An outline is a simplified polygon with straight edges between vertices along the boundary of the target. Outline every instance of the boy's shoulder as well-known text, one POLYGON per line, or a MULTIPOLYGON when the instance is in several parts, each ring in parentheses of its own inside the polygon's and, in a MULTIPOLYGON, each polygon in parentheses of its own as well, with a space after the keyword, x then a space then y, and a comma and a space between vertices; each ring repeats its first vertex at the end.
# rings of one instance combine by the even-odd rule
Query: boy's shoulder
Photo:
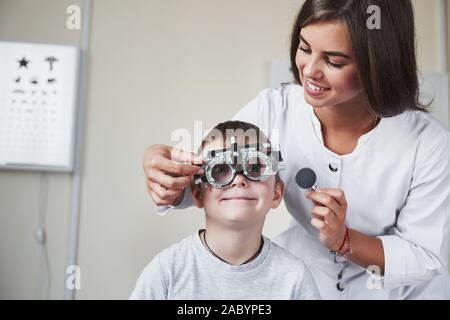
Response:
POLYGON ((276 243, 270 240, 271 244, 273 253, 272 254, 272 259, 271 263, 274 264, 277 269, 283 269, 280 271, 290 272, 295 271, 302 275, 308 272, 308 270, 303 260, 289 252, 289 251, 280 246, 276 243))
POLYGON ((173 244, 159 252, 146 266, 142 272, 138 280, 130 299, 167 299, 168 289, 169 285, 178 274, 183 271, 183 267, 185 267, 190 263, 189 260, 193 256, 190 242, 192 241, 192 235, 173 244))
POLYGON ((186 259, 188 255, 192 253, 193 249, 193 238, 196 234, 192 234, 172 244, 168 247, 160 251, 157 256, 163 266, 167 264, 170 264, 177 260, 186 259))
POLYGON ((186 257, 190 244, 189 245, 192 235, 172 244, 168 247, 162 250, 154 256, 144 269, 143 273, 147 274, 155 272, 159 269, 164 275, 172 265, 179 265, 175 262, 181 258, 179 257, 186 257))
POLYGON ((295 291, 293 299, 320 299, 320 295, 310 270, 302 260, 277 244, 272 241, 272 255, 269 268, 270 268, 271 274, 275 274, 281 286, 286 282, 294 285, 295 291))

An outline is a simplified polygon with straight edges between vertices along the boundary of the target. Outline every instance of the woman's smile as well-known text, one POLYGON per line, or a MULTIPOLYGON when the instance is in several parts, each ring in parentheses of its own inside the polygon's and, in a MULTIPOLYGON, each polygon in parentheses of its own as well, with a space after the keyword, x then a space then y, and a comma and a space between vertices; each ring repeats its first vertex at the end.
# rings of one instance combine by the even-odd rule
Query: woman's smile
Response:
POLYGON ((315 97, 321 96, 325 94, 329 91, 330 91, 330 88, 325 88, 317 86, 311 83, 310 81, 306 80, 305 83, 304 87, 307 94, 308 94, 315 97))

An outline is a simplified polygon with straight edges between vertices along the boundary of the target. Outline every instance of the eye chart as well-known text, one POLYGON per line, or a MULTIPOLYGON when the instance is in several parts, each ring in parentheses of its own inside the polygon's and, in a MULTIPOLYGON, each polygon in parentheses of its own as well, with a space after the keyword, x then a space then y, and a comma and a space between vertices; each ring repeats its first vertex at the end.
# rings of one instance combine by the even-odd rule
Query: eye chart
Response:
POLYGON ((56 45, 10 42, 0 42, 0 169, 15 169, 57 171, 72 171, 75 128, 79 51, 76 47, 56 45))

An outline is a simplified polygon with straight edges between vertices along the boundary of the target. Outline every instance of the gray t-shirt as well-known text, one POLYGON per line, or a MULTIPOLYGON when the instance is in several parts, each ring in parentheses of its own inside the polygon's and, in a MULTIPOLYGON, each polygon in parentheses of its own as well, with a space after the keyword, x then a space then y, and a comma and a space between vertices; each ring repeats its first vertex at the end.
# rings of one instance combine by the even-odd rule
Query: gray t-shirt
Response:
POLYGON ((139 278, 130 299, 153 299, 157 300, 174 299, 186 300, 195 299, 241 300, 278 299, 321 299, 310 272, 303 262, 265 237, 263 247, 259 255, 251 262, 238 266, 228 264, 213 256, 204 246, 198 234, 196 233, 160 252, 145 268, 139 278))

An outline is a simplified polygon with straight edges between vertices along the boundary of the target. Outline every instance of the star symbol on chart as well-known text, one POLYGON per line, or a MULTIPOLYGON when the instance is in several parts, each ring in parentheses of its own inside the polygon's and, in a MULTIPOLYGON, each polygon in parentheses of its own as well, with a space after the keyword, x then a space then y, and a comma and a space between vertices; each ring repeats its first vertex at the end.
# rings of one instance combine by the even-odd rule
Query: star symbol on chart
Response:
POLYGON ((24 56, 21 60, 18 60, 19 64, 19 68, 23 67, 27 68, 28 64, 31 61, 27 60, 24 56))

